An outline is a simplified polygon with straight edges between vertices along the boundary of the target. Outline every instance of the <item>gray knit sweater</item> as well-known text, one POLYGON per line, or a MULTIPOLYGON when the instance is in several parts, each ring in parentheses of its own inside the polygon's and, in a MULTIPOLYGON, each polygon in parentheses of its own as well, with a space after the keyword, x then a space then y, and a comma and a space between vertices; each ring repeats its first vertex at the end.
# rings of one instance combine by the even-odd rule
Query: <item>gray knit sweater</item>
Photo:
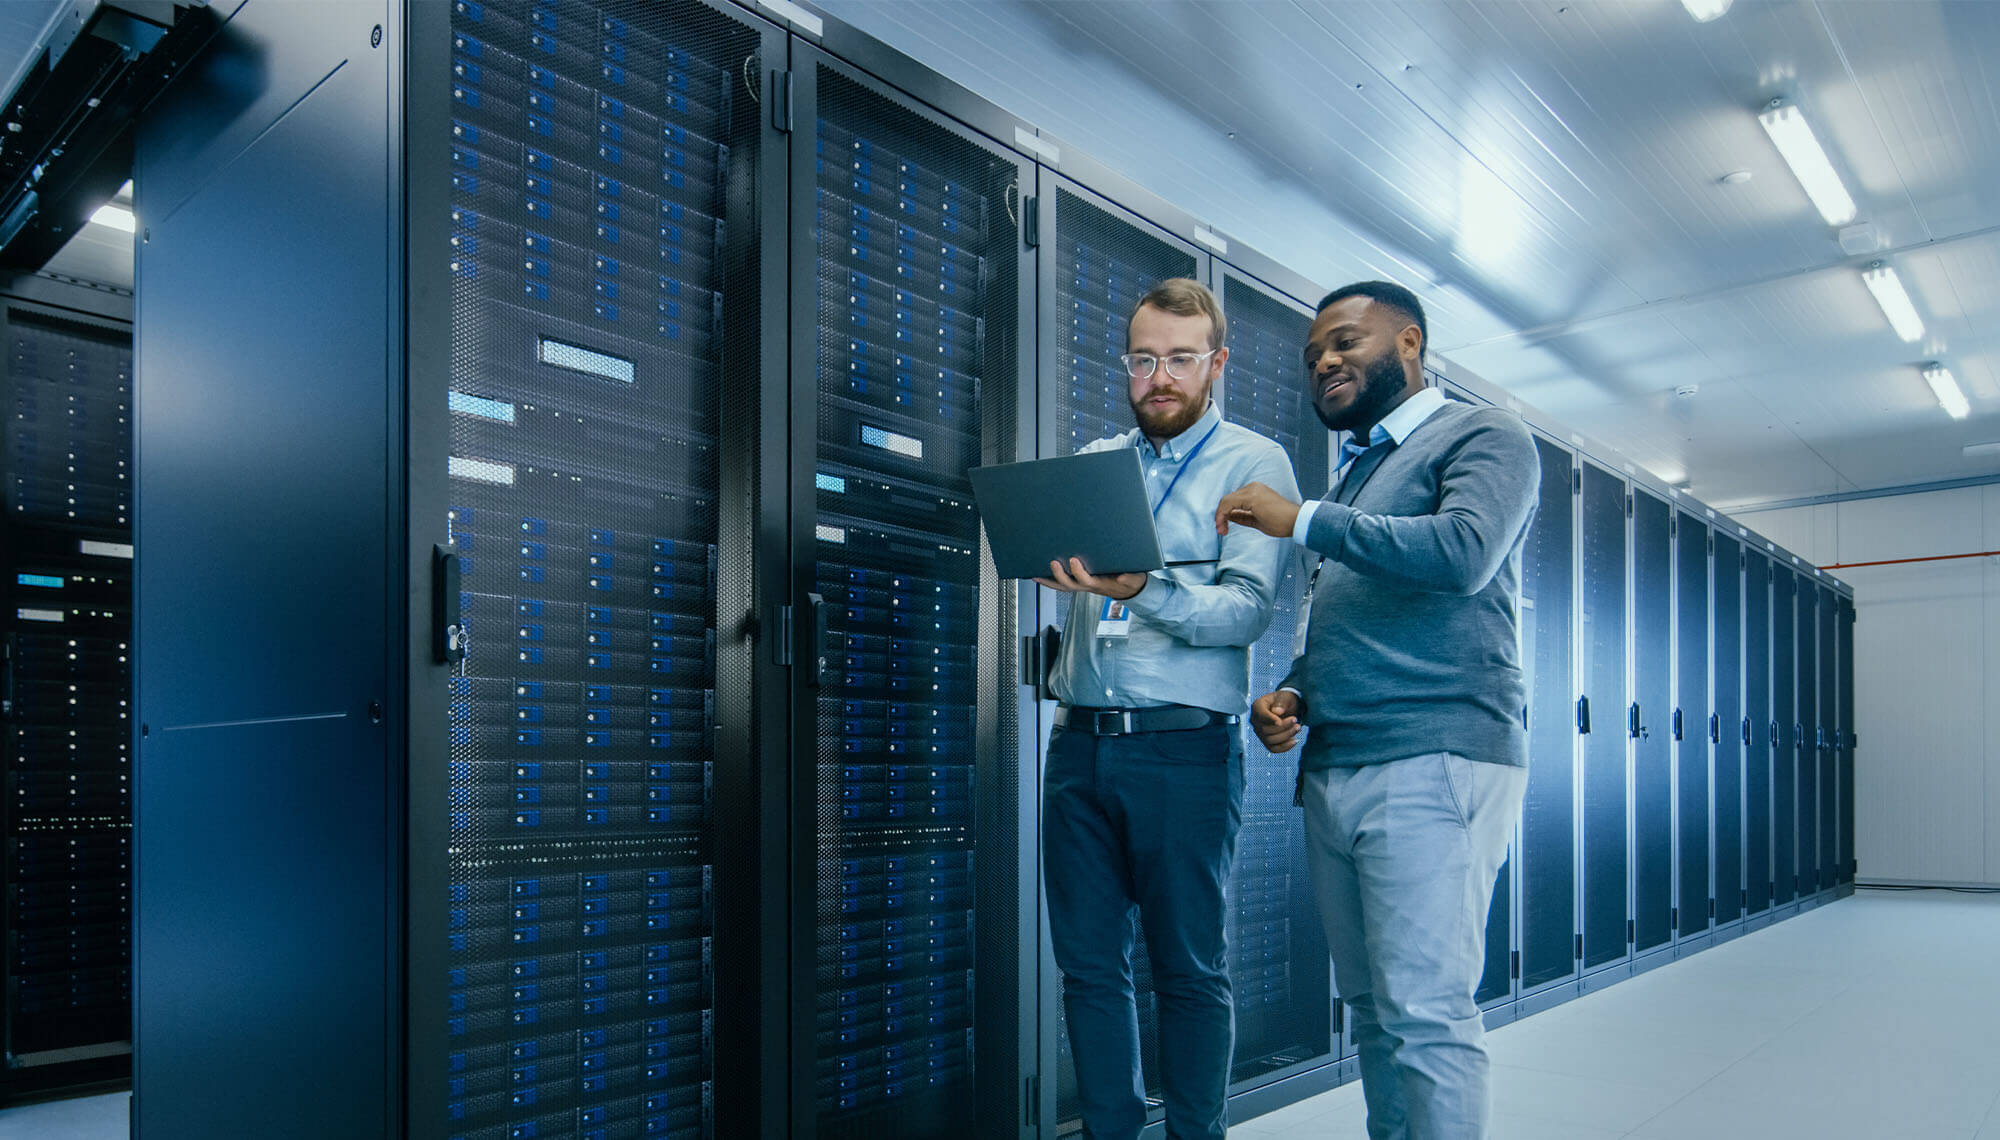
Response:
MULTIPOLYGON (((1300 763, 1307 769, 1367 765, 1447 750, 1477 761, 1525 767, 1528 757, 1523 717, 1526 696, 1518 640, 1521 550, 1539 495, 1539 459, 1532 437, 1518 416, 1504 410, 1452 402, 1436 411, 1380 460, 1357 491, 1338 486, 1316 510, 1305 537, 1309 550, 1326 557, 1315 586, 1306 644, 1283 684, 1302 694, 1307 734, 1300 763)), ((1363 456, 1348 481, 1374 458, 1363 456)))

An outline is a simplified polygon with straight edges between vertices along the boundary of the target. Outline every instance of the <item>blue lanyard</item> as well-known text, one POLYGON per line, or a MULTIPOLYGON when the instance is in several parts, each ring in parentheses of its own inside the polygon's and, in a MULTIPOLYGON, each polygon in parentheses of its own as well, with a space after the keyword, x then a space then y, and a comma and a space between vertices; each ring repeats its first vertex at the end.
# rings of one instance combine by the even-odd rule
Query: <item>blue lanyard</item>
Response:
POLYGON ((1179 481, 1189 468, 1202 449, 1219 428, 1219 422, 1209 430, 1179 464, 1175 476, 1169 483, 1158 504, 1154 506, 1152 513, 1155 519, 1170 498, 1179 481))

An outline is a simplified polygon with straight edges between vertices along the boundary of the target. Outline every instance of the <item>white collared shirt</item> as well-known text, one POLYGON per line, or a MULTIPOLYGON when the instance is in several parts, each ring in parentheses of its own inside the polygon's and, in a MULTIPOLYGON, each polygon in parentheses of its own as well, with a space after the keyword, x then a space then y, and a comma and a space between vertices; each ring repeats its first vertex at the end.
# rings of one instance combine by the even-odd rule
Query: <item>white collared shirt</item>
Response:
MULTIPOLYGON (((1399 445, 1418 427, 1447 402, 1442 390, 1427 386, 1401 403, 1370 430, 1370 446, 1390 439, 1399 445)), ((1292 532, 1293 541, 1302 546, 1319 501, 1308 501, 1302 504, 1292 532)), ((1354 460, 1351 455, 1337 470, 1333 485, 1336 489, 1354 460)))

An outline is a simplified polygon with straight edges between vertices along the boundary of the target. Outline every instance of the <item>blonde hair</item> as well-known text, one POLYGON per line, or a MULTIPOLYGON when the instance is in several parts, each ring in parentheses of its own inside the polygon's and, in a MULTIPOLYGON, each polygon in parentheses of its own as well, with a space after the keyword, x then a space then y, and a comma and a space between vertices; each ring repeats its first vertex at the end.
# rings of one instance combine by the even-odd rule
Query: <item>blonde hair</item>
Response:
MULTIPOLYGON (((1150 306, 1178 317, 1206 316, 1211 320, 1210 349, 1219 349, 1225 344, 1226 319, 1218 300, 1211 290, 1195 280, 1178 277, 1163 280, 1147 292, 1134 306, 1131 316, 1135 317, 1140 309, 1150 306)), ((1128 316, 1128 347, 1130 318, 1128 316)))

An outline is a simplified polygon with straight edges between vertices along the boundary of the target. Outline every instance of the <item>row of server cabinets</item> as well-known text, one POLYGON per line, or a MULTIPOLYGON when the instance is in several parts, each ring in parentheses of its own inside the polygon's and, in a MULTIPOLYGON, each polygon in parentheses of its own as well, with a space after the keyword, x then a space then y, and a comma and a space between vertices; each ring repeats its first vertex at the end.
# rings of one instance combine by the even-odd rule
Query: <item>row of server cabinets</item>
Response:
POLYGON ((0 285, 0 412, 0 478, 4 478, 4 515, 0 521, 0 772, 0 1029, 0 1102, 77 1084, 123 1078, 129 1063, 130 952, 132 524, 132 346, 129 297, 26 278, 0 285))
MULTIPOLYGON (((1229 311, 1233 357, 1217 397, 1226 415, 1282 442, 1307 494, 1326 491, 1330 452, 1298 374, 1315 289, 852 30, 789 7, 789 27, 729 3, 553 0, 292 6, 251 1, 143 125, 139 146, 139 466, 136 1130, 142 1136, 638 1137, 1063 1135, 1078 1127, 1057 974, 1040 931, 1039 769, 1050 709, 1038 690, 1055 599, 993 575, 965 477, 970 466, 1058 454, 1131 424, 1117 356, 1135 299, 1168 275, 1209 281, 1229 311)), ((1808 781, 1796 722, 1831 732, 1844 714, 1845 594, 1787 564, 1774 587, 1771 554, 1545 438, 1545 496, 1530 563, 1537 764, 1518 855, 1501 884, 1487 994, 1498 1010, 1832 888, 1848 866, 1841 764, 1808 781)), ((1229 927, 1238 1016, 1237 1115, 1277 1106, 1353 1075, 1290 800, 1291 761, 1252 750, 1229 927)), ((1267 689, 1291 660, 1296 570, 1251 663, 1267 689)), ((1149 1085, 1157 1043, 1144 957, 1137 969, 1149 1085)))

